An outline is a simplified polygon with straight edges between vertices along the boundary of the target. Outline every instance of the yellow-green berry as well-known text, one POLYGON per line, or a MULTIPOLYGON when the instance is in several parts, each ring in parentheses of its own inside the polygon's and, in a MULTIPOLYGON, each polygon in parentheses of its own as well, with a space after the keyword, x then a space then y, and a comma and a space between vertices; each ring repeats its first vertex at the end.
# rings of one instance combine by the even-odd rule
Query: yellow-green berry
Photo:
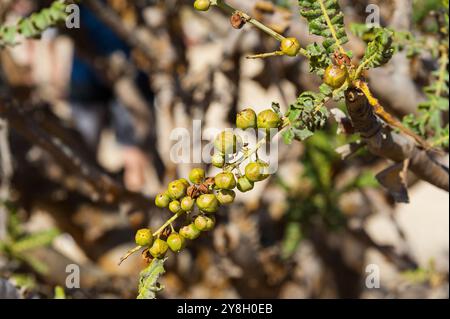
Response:
POLYGON ((169 183, 167 191, 169 195, 172 199, 178 199, 184 196, 185 196, 187 188, 186 184, 182 181, 181 180, 177 180, 170 183, 169 183))
POLYGON ((236 119, 236 127, 244 130, 250 128, 256 128, 257 124, 257 116, 254 110, 249 108, 247 108, 238 113, 236 119))
POLYGON ((159 238, 157 238, 149 250, 150 254, 155 258, 159 258, 159 259, 164 257, 168 249, 168 244, 163 240, 159 238))
POLYGON ((233 173, 229 172, 224 172, 217 174, 214 179, 215 185, 218 189, 234 189, 236 186, 236 181, 233 173))
POLYGON ((234 154, 241 148, 242 142, 241 138, 235 135, 233 132, 229 131, 224 131, 217 135, 214 141, 214 146, 217 151, 225 155, 234 154))
POLYGON ((195 202, 196 201, 192 198, 188 196, 185 196, 181 201, 181 208, 182 210, 187 212, 192 210, 194 206, 195 202))
POLYGON ((146 229, 141 229, 137 231, 135 237, 135 241, 138 246, 148 246, 152 245, 153 239, 152 233, 150 229, 144 228, 146 229))
POLYGON ((292 37, 282 39, 280 49, 285 55, 293 57, 298 55, 299 52, 301 48, 299 41, 296 38, 292 37))
POLYGON ((253 162, 246 165, 245 170, 245 175, 249 181, 254 182, 262 181, 263 180, 268 177, 267 171, 268 169, 268 165, 266 164, 261 163, 257 162, 253 162))
POLYGON ((193 223, 190 224, 181 228, 179 232, 180 235, 185 238, 191 240, 193 240, 199 237, 201 232, 200 231, 193 223))
POLYGON ((170 202, 170 197, 165 193, 160 193, 162 194, 158 194, 155 198, 155 205, 160 208, 164 208, 168 206, 170 202))
POLYGON ((191 186, 190 185, 189 181, 187 179, 183 178, 179 179, 179 181, 180 181, 187 187, 191 186))
POLYGON ((205 171, 201 168, 195 168, 191 170, 189 174, 189 179, 192 183, 196 184, 200 184, 204 181, 205 177, 205 171))
POLYGON ((232 190, 222 189, 217 192, 216 197, 220 204, 223 205, 227 205, 233 203, 236 195, 234 191, 232 190))
POLYGON ((242 192, 247 192, 253 189, 254 187, 254 182, 250 181, 246 176, 241 176, 243 177, 238 178, 237 185, 238 190, 242 192))
POLYGON ((346 67, 345 66, 329 65, 325 71, 324 76, 324 83, 335 89, 340 88, 345 82, 349 76, 349 74, 346 67))
POLYGON ((197 216, 194 221, 194 224, 197 229, 201 231, 209 231, 213 229, 215 225, 215 219, 216 218, 207 216, 201 215, 199 216, 197 216))
POLYGON ((257 117, 257 124, 258 128, 265 129, 277 128, 281 125, 281 120, 279 116, 272 110, 270 108, 259 113, 257 117))
POLYGON ((172 200, 169 205, 169 209, 172 213, 176 214, 180 212, 182 210, 180 202, 177 200, 172 200))
POLYGON ((212 156, 211 161, 212 165, 218 168, 223 168, 223 167, 225 163, 225 156, 223 154, 219 153, 216 153, 212 156))
POLYGON ((167 243, 170 249, 174 252, 178 252, 182 250, 185 246, 185 238, 179 234, 175 232, 172 232, 167 239, 167 243))
POLYGON ((216 213, 219 207, 219 203, 215 195, 213 194, 204 194, 202 195, 201 195, 197 198, 196 203, 199 209, 204 212, 209 213, 216 213))
POLYGON ((210 0, 195 0, 194 4, 194 8, 199 11, 205 11, 209 10, 211 4, 210 0))

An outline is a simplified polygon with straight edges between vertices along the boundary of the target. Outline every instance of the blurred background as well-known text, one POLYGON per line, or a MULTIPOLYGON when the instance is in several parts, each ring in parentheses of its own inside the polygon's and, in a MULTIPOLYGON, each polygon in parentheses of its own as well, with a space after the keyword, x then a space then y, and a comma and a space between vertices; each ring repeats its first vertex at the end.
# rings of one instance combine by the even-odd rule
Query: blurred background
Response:
MULTIPOLYGON (((139 273, 146 263, 138 253, 118 266, 119 258, 133 246, 135 230, 146 225, 156 230, 171 214, 154 206, 153 199, 173 179, 187 176, 194 165, 173 163, 169 157, 173 142, 169 137, 174 128, 193 130, 192 120, 202 120, 202 129, 233 127, 236 113, 248 106, 261 111, 277 101, 284 111, 303 90, 317 90, 322 80, 308 72, 308 63, 301 58, 245 59, 248 54, 277 50, 278 43, 250 26, 237 31, 231 27, 227 16, 215 8, 204 14, 193 10, 192 1, 122 0, 86 0, 80 4, 80 28, 68 29, 63 26, 45 31, 41 38, 24 40, 14 46, 0 49, 0 298, 52 298, 64 291, 68 298, 135 298, 139 273), (80 289, 66 289, 67 268, 69 264, 80 265, 80 289)), ((202 236, 177 255, 170 254, 161 283, 165 286, 158 298, 448 298, 449 246, 449 194, 410 175, 410 203, 398 205, 373 177, 389 163, 366 152, 342 160, 335 149, 356 138, 337 134, 337 125, 331 121, 325 129, 303 143, 280 144, 278 172, 245 195, 239 194, 235 204, 218 212, 218 225, 212 233, 202 236), (365 285, 370 264, 379 269, 380 289, 371 289, 365 285)), ((423 90, 438 65, 432 54, 425 50, 411 58, 401 50, 389 64, 368 74, 373 90, 390 112, 400 117, 417 112, 417 105, 426 99, 423 90)), ((436 35, 436 13, 442 1, 428 0, 363 1, 341 0, 347 25, 366 22, 368 4, 378 4, 382 25, 409 32, 431 41, 436 35)), ((228 0, 231 4, 247 12, 281 33, 296 36, 304 46, 315 41, 299 14, 296 1, 228 0)), ((7 25, 50 5, 52 1, 2 0, 0 4, 0 25, 7 25)), ((358 58, 364 54, 365 43, 352 35, 348 46, 358 58)), ((211 175, 217 170, 205 165, 211 175)))

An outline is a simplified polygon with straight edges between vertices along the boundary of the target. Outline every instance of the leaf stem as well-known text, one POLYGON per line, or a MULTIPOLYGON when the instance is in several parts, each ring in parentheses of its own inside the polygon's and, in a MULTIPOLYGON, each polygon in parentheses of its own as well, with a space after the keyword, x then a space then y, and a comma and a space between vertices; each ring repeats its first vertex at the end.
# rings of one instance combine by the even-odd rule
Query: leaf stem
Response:
POLYGON ((345 50, 343 49, 340 41, 337 35, 337 33, 329 16, 323 0, 318 0, 319 3, 324 17, 330 31, 335 42, 338 47, 341 54, 346 54, 345 50))
MULTIPOLYGON (((228 171, 231 171, 238 168, 243 162, 249 158, 259 150, 263 145, 267 143, 267 136, 262 137, 257 143, 254 148, 247 152, 245 154, 242 158, 233 163, 229 164, 227 167, 223 168, 228 171)), ((290 120, 286 119, 280 129, 272 138, 278 137, 280 133, 286 128, 291 125, 290 120)))
POLYGON ((170 225, 175 221, 181 216, 185 214, 185 213, 186 212, 182 211, 178 213, 177 213, 165 222, 153 235, 153 236, 157 236, 160 235, 165 228, 170 225))

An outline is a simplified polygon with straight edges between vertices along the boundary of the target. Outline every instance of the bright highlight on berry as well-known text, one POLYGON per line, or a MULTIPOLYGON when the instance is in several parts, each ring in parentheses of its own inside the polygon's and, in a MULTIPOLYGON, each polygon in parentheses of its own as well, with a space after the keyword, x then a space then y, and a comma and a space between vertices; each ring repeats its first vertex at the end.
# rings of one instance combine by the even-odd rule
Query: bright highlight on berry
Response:
POLYGON ((282 53, 286 55, 292 57, 297 56, 301 48, 299 41, 296 38, 292 37, 282 39, 280 49, 282 53))
POLYGON ((211 4, 210 0, 196 0, 194 3, 194 8, 199 11, 208 11, 211 5, 211 4))

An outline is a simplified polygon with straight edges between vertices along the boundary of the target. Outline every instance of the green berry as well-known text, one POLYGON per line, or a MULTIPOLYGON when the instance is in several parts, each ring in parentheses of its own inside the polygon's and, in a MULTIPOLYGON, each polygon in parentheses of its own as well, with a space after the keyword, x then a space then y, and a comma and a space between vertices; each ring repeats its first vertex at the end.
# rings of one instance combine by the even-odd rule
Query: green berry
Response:
POLYGON ((179 232, 180 235, 185 238, 191 240, 193 240, 199 237, 201 232, 200 231, 193 223, 190 224, 181 228, 179 232))
POLYGON ((172 200, 169 205, 169 209, 172 213, 176 214, 180 212, 182 210, 180 202, 177 200, 172 200))
POLYGON ((223 154, 219 153, 215 153, 212 157, 211 159, 212 165, 218 168, 223 168, 223 167, 225 163, 225 156, 223 154))
POLYGON ((168 245, 164 240, 157 238, 154 242, 152 246, 149 250, 150 254, 155 258, 159 258, 159 259, 164 257, 168 249, 168 245))
POLYGON ((170 202, 170 196, 165 193, 160 193, 162 194, 158 194, 155 198, 155 205, 160 208, 164 208, 168 206, 170 202))
POLYGON ((203 169, 199 168, 193 168, 189 174, 189 179, 192 183, 196 184, 200 184, 204 181, 205 177, 205 172, 203 169))
POLYGON ((349 76, 347 69, 345 66, 330 65, 325 71, 324 78, 324 83, 335 89, 340 88, 346 81, 349 76))
POLYGON ((182 210, 187 212, 192 210, 194 206, 195 202, 196 201, 192 198, 188 196, 185 196, 181 201, 181 208, 182 210))
POLYGON ((187 187, 191 186, 190 185, 189 181, 187 179, 183 178, 179 179, 179 181, 180 181, 187 187))
POLYGON ((170 183, 169 183, 167 192, 172 199, 178 199, 184 196, 185 196, 187 188, 186 184, 182 181, 181 180, 177 180, 170 183))
POLYGON ((194 8, 199 11, 205 11, 209 10, 210 6, 211 5, 210 0, 196 0, 194 3, 194 8))
POLYGON ((207 213, 216 213, 219 207, 219 203, 215 195, 213 194, 204 194, 202 195, 201 195, 197 198, 196 203, 200 210, 207 213))
POLYGON ((291 38, 286 38, 281 41, 281 44, 280 49, 285 55, 293 57, 298 55, 299 52, 301 48, 299 41, 295 38, 293 37, 289 37, 291 38))
POLYGON ((217 199, 221 205, 227 205, 233 203, 236 195, 234 191, 232 190, 223 189, 217 192, 216 196, 217 199))
POLYGON ((148 246, 152 245, 153 241, 153 238, 151 230, 144 228, 146 229, 141 229, 137 231, 135 237, 135 241, 138 246, 148 246))
POLYGON ((270 108, 259 113, 257 117, 257 124, 258 128, 266 129, 277 128, 281 125, 281 121, 280 117, 272 110, 270 108))
POLYGON ((268 165, 264 163, 254 162, 247 164, 245 168, 245 175, 250 182, 256 182, 261 181, 268 177, 267 171, 268 165))
POLYGON ((242 140, 232 132, 230 131, 224 131, 219 134, 216 137, 214 141, 214 146, 217 151, 223 154, 235 154, 240 148, 242 144, 242 140))
POLYGON ((202 215, 198 216, 197 216, 194 221, 194 224, 197 229, 201 231, 209 231, 213 229, 215 225, 215 218, 202 215))
POLYGON ((178 252, 182 250, 185 246, 185 238, 179 234, 175 232, 172 232, 167 239, 167 243, 170 249, 174 252, 178 252))
POLYGON ((217 188, 222 189, 234 189, 236 186, 236 181, 233 173, 229 172, 223 172, 218 174, 217 174, 214 179, 215 185, 217 188))
POLYGON ((247 108, 238 113, 236 119, 236 127, 244 130, 250 128, 256 128, 257 124, 257 116, 254 110, 249 108, 247 108))
POLYGON ((237 182, 237 187, 239 191, 243 192, 247 192, 253 189, 254 187, 254 182, 250 181, 246 176, 243 176, 239 178, 237 182))

